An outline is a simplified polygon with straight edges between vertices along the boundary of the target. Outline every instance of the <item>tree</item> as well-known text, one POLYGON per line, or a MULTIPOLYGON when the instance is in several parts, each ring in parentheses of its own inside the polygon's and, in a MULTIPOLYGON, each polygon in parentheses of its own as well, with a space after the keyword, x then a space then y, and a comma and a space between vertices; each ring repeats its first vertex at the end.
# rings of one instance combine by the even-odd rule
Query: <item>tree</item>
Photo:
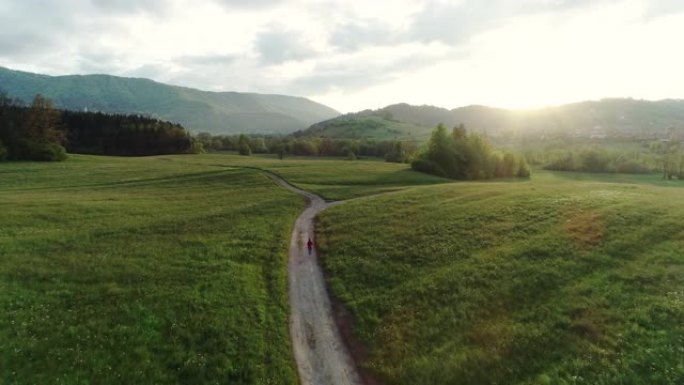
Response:
POLYGON ((672 179, 679 176, 680 172, 679 168, 680 164, 680 155, 681 149, 680 142, 674 138, 672 138, 664 143, 663 150, 663 179, 672 179))
POLYGON ((608 168, 609 161, 605 155, 598 151, 594 149, 589 149, 581 153, 582 166, 581 167, 582 171, 591 172, 606 172, 608 168))
POLYGON ((520 178, 529 178, 530 176, 530 170, 529 166, 527 162, 524 158, 519 158, 518 164, 518 168, 517 173, 513 175, 516 176, 520 178))
POLYGON ((492 164, 491 160, 491 146, 479 135, 471 133, 466 137, 466 142, 467 176, 468 179, 485 179, 493 177, 495 165, 492 164))
POLYGON ((401 141, 397 141, 393 143, 392 150, 385 155, 385 159, 387 162, 404 163, 406 160, 407 155, 402 142, 401 141))
POLYGON ((66 151, 62 145, 65 141, 65 137, 64 132, 58 129, 58 124, 60 119, 60 115, 59 111, 55 110, 51 101, 45 98, 40 95, 36 95, 29 109, 21 127, 17 142, 18 148, 17 154, 18 158, 32 160, 41 160, 45 161, 56 160, 62 160, 66 158, 66 151))
POLYGON ((2 161, 6 159, 8 155, 8 153, 7 149, 3 144, 1 140, 0 143, 0 161, 2 161))
POLYGON ((452 129, 452 137, 454 149, 455 173, 454 177, 457 179, 467 179, 468 175, 467 170, 468 170, 469 154, 469 147, 467 133, 464 124, 460 124, 452 129))
POLYGON ((516 156, 510 153, 505 153, 502 159, 501 172, 503 177, 517 176, 520 168, 519 165, 520 161, 516 157, 516 156))
POLYGON ((672 179, 677 176, 679 173, 681 146, 679 141, 671 135, 669 139, 665 139, 660 141, 651 143, 650 149, 657 157, 663 179, 672 179))
POLYGON ((440 167, 446 175, 453 178, 456 174, 455 166, 455 155, 453 143, 447 132, 446 127, 440 123, 434 130, 428 143, 428 148, 427 159, 440 167))
POLYGON ((263 138, 259 137, 260 138, 254 138, 249 141, 249 145, 252 151, 255 153, 259 154, 268 153, 268 149, 263 138))
POLYGON ((314 156, 318 155, 318 148, 315 142, 311 140, 297 139, 292 144, 291 152, 296 155, 310 156, 314 156))
POLYGON ((238 151, 240 155, 246 156, 250 156, 251 154, 251 150, 248 139, 245 135, 240 135, 238 142, 238 151))
POLYGON ((202 142, 196 138, 192 138, 190 148, 188 149, 188 153, 193 154, 200 154, 205 153, 204 147, 202 142))
POLYGON ((411 163, 412 169, 440 176, 444 176, 454 179, 484 179, 496 177, 529 177, 529 168, 526 162, 515 155, 507 153, 502 155, 493 151, 488 141, 483 137, 473 133, 467 134, 463 125, 459 125, 453 129, 450 136, 443 125, 439 124, 434 130, 425 150, 416 157, 411 163))
POLYGON ((39 94, 35 96, 30 108, 27 123, 25 127, 25 134, 30 137, 36 140, 46 140, 44 141, 59 143, 65 140, 63 132, 57 129, 61 113, 54 108, 52 101, 39 94))

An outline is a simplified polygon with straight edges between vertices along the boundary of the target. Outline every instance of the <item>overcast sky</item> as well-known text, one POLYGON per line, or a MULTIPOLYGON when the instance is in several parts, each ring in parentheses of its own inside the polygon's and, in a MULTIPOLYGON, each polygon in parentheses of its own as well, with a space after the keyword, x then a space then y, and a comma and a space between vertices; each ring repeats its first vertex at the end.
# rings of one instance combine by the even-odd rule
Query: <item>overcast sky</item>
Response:
POLYGON ((471 104, 524 108, 606 97, 630 97, 650 99, 684 98, 684 0, 537 0, 389 1, 361 0, 298 1, 294 0, 0 0, 0 66, 53 75, 103 73, 152 79, 163 82, 203 89, 276 93, 305 96, 345 112, 403 102, 434 105, 451 108, 471 104))

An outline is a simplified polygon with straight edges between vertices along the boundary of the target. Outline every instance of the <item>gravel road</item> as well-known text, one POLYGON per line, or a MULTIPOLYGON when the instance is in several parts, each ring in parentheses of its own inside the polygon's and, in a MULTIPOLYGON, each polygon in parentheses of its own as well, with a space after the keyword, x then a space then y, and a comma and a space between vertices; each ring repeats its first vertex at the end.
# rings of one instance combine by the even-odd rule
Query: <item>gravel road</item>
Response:
POLYGON ((318 262, 315 247, 310 253, 306 245, 309 238, 314 240, 314 217, 324 209, 338 203, 326 203, 321 197, 293 186, 275 174, 266 173, 282 186, 309 199, 309 205, 296 221, 291 239, 288 270, 289 278, 289 297, 291 309, 290 320, 290 332, 301 385, 332 385, 361 384, 355 365, 341 337, 332 315, 331 305, 322 271, 318 262))

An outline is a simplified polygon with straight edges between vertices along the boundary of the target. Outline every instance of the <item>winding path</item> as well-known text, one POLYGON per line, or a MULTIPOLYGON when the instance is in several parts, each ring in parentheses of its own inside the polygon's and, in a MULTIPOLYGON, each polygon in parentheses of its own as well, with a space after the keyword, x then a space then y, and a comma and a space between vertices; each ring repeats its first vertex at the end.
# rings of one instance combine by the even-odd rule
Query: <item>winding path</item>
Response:
POLYGON ((296 221, 291 239, 288 268, 289 282, 289 297, 291 309, 290 320, 290 332, 301 385, 359 385, 361 382, 354 363, 342 339, 332 314, 331 305, 315 248, 309 253, 306 244, 309 238, 314 239, 314 218, 321 211, 340 202, 327 203, 319 196, 295 187, 276 174, 262 170, 281 186, 305 197, 309 200, 309 205, 296 221))

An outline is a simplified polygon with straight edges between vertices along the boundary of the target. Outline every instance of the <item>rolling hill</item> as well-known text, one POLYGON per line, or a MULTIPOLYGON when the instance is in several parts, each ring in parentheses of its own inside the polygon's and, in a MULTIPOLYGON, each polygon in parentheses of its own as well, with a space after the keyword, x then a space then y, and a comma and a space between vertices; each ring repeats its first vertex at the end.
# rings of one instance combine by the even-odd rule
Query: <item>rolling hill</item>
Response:
POLYGON ((225 92, 210 92, 159 83, 148 79, 119 77, 107 75, 48 76, 0 68, 0 89, 9 95, 27 102, 39 93, 52 99, 58 107, 73 110, 85 110, 118 113, 135 113, 180 123, 193 132, 207 131, 215 134, 238 133, 288 133, 305 128, 316 122, 338 116, 338 112, 331 108, 302 97, 251 93, 225 92))
POLYGON ((296 133, 300 136, 321 136, 342 138, 395 139, 409 139, 424 140, 439 122, 451 127, 462 123, 470 130, 486 133, 495 138, 519 138, 540 137, 544 135, 563 135, 577 137, 620 137, 643 138, 664 137, 671 127, 681 129, 684 125, 684 100, 649 101, 629 99, 605 99, 530 110, 510 110, 481 106, 468 106, 449 110, 432 106, 416 106, 405 104, 395 104, 376 110, 366 110, 333 118, 313 125, 306 130, 296 133))

